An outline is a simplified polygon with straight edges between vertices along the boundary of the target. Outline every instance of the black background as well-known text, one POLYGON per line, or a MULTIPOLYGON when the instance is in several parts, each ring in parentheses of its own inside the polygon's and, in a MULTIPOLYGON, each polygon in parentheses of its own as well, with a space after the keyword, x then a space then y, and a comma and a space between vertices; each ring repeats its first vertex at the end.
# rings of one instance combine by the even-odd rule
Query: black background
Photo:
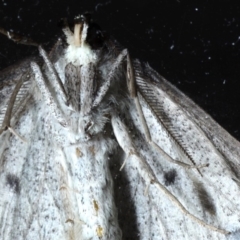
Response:
MULTIPOLYGON (((66 17, 71 21, 75 15, 89 11, 93 13, 93 18, 102 28, 112 35, 124 46, 129 49, 132 56, 148 63, 161 74, 184 92, 217 120, 223 127, 240 140, 240 132, 239 128, 240 118, 240 111, 239 107, 240 97, 239 91, 240 71, 240 8, 236 1, 229 0, 223 1, 210 0, 194 1, 170 0, 156 0, 138 1, 128 0, 115 1, 107 0, 69 1, 55 0, 43 1, 37 0, 15 1, 0 0, 0 27, 28 36, 44 45, 47 50, 51 47, 61 33, 58 22, 62 17, 66 17)), ((5 36, 0 36, 0 69, 10 65, 19 60, 33 54, 38 54, 34 47, 21 46, 11 42, 5 36)))

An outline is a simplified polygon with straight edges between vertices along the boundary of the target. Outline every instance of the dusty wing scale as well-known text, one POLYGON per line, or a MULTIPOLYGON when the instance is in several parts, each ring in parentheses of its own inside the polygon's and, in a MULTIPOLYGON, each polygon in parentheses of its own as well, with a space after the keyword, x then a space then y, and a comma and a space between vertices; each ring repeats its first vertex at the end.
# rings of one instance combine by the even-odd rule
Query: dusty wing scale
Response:
MULTIPOLYGON (((239 184, 239 143, 228 134, 210 117, 183 94, 148 66, 137 61, 133 61, 137 93, 153 141, 173 159, 192 165, 210 165, 199 169, 188 169, 166 160, 147 140, 139 112, 126 87, 127 51, 119 49, 112 40, 97 48, 101 34, 98 29, 88 38, 89 19, 86 15, 77 17, 73 32, 68 28, 63 29, 67 38, 68 48, 59 40, 49 57, 50 65, 46 57, 43 64, 37 64, 35 60, 28 60, 15 69, 5 71, 1 73, 0 98, 1 96, 0 120, 4 122, 10 99, 19 81, 24 80, 16 95, 11 116, 10 126, 17 134, 12 133, 7 129, 0 134, 0 220, 0 238, 5 240, 46 239, 97 239, 142 239, 238 239, 240 227, 239 184), (121 148, 121 144, 114 128, 114 117, 120 125, 125 123, 127 135, 126 141, 132 142, 136 150, 127 155, 121 148), (203 226, 184 214, 171 196, 175 197, 192 215, 211 225, 230 232, 228 236, 203 226), (96 52, 90 48, 87 39, 93 40, 97 35, 96 52), (155 186, 156 180, 168 191, 161 191, 155 186), (148 181, 148 174, 155 175, 154 181, 148 181), (119 170, 125 159, 126 163, 121 172, 119 170), (66 94, 60 89, 63 84, 66 94), (55 70, 50 69, 52 63, 55 70)), ((90 25, 92 30, 97 25, 90 25)), ((44 52, 40 50, 42 57, 44 52)))

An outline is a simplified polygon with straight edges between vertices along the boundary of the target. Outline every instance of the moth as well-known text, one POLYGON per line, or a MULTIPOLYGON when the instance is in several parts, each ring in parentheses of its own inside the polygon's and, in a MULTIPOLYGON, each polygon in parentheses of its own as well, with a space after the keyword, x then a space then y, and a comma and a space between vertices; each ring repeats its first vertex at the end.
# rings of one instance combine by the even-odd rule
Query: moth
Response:
MULTIPOLYGON (((106 35, 87 13, 76 17, 72 30, 66 23, 63 28, 65 38, 60 38, 49 54, 39 45, 39 56, 25 60, 16 66, 2 71, 0 77, 0 239, 7 240, 48 239, 95 240, 115 239, 240 239, 240 144, 223 129, 207 114, 186 96, 145 63, 132 59, 127 49, 120 46, 115 39, 106 35)), ((15 38, 8 31, 9 38, 15 38)))

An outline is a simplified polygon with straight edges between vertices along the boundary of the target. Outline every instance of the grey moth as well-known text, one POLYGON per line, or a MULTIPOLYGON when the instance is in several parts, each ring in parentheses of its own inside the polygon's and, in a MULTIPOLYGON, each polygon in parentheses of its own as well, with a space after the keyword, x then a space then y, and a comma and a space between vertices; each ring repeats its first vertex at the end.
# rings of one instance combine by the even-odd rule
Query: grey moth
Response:
POLYGON ((127 49, 122 47, 111 37, 107 37, 91 19, 89 14, 77 16, 72 30, 66 24, 63 28, 65 37, 57 42, 49 54, 39 45, 39 56, 25 60, 13 68, 3 70, 0 75, 0 239, 7 240, 49 240, 62 239, 101 240, 140 239, 239 239, 240 229, 240 144, 223 129, 207 114, 148 65, 137 60, 132 59, 127 49))

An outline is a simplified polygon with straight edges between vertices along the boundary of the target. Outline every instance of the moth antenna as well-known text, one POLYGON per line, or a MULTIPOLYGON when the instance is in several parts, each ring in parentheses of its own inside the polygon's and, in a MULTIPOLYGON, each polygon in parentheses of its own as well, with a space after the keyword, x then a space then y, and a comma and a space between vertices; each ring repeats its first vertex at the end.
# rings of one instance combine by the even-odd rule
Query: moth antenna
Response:
POLYGON ((57 106, 54 99, 51 94, 45 82, 40 68, 35 62, 31 62, 31 67, 35 76, 36 81, 41 93, 42 93, 44 99, 46 103, 49 107, 52 114, 61 125, 65 127, 69 124, 67 122, 65 119, 57 106))
MULTIPOLYGON (((177 164, 184 167, 188 169, 192 168, 197 169, 201 176, 201 174, 198 169, 199 168, 207 167, 209 165, 207 164, 195 165, 191 165, 174 159, 161 148, 153 141, 152 140, 150 132, 145 118, 143 112, 141 105, 139 101, 139 97, 140 95, 144 101, 146 99, 138 92, 134 93, 135 89, 134 87, 134 83, 131 82, 135 80, 135 79, 130 78, 134 76, 135 76, 132 72, 134 72, 134 70, 129 56, 127 59, 127 65, 128 65, 127 69, 129 69, 128 78, 129 76, 128 82, 129 80, 129 90, 133 90, 133 92, 129 94, 133 97, 137 111, 139 114, 140 120, 142 124, 147 142, 153 146, 167 161, 177 164)), ((194 163, 189 155, 176 140, 173 136, 172 138, 181 148, 188 158, 188 159, 194 163)), ((140 79, 140 72, 135 72, 136 76, 136 79, 140 79)), ((164 124, 162 124, 165 130, 168 132, 167 129, 164 124)), ((144 80, 142 80, 142 81, 144 85, 144 80)))
POLYGON ((8 126, 9 128, 10 124, 12 113, 13 108, 14 104, 15 101, 18 93, 20 89, 23 84, 24 80, 23 76, 17 83, 15 87, 8 103, 7 109, 4 117, 2 125, 0 131, 0 135, 8 126))
POLYGON ((14 104, 16 100, 17 95, 25 80, 25 75, 23 75, 17 83, 13 91, 9 100, 7 108, 5 114, 4 119, 2 123, 2 125, 0 129, 0 134, 8 128, 10 131, 10 123, 13 109, 14 105, 14 104))
POLYGON ((124 60, 128 53, 127 49, 123 49, 117 57, 115 61, 113 62, 112 67, 107 77, 107 79, 104 83, 100 88, 95 99, 94 98, 93 107, 97 107, 100 103, 106 94, 108 90, 115 75, 115 73, 121 64, 124 60))
MULTIPOLYGON (((194 168, 196 168, 199 174, 202 176, 201 172, 198 170, 201 168, 209 166, 207 165, 209 164, 200 165, 196 165, 191 153, 188 150, 187 144, 184 143, 181 138, 172 125, 169 119, 164 110, 159 103, 157 105, 155 102, 155 97, 152 91, 152 90, 147 87, 146 82, 142 77, 142 69, 140 64, 138 60, 135 63, 135 68, 137 72, 136 82, 137 81, 138 82, 139 90, 140 95, 142 99, 147 105, 148 106, 152 113, 156 118, 158 122, 172 140, 175 145, 176 149, 178 149, 180 153, 181 155, 181 153, 186 156, 189 161, 193 163, 194 168)), ((152 77, 152 73, 147 73, 151 75, 152 77)), ((146 65, 150 68, 148 64, 146 65)), ((153 78, 155 77, 154 75, 153 78)))
POLYGON ((135 73, 133 66, 132 59, 131 60, 130 55, 131 54, 127 53, 127 73, 128 79, 127 77, 128 83, 128 87, 130 95, 132 98, 136 97, 137 93, 136 90, 135 73))
POLYGON ((67 106, 68 104, 68 98, 62 82, 57 73, 55 68, 49 58, 45 50, 40 46, 39 47, 39 51, 41 56, 43 57, 44 61, 45 62, 52 77, 53 81, 51 81, 52 84, 57 93, 59 92, 64 101, 67 106))
MULTIPOLYGON (((141 119, 142 123, 145 122, 144 126, 144 130, 147 132, 146 137, 147 141, 159 152, 170 162, 175 163, 188 169, 194 168, 192 169, 197 169, 201 176, 202 176, 198 169, 203 168, 208 166, 209 164, 192 165, 173 159, 154 142, 152 140, 149 130, 147 131, 145 130, 149 128, 148 127, 144 116, 142 110, 138 97, 135 98, 135 103, 137 107, 137 109, 140 115, 142 115, 141 119)), ((183 152, 187 155, 188 159, 192 160, 191 159, 189 155, 185 153, 184 149, 183 148, 183 152)), ((163 125, 164 129, 170 134, 165 126, 166 125, 163 125)), ((176 141, 176 139, 170 135, 172 139, 176 141)), ((142 98, 144 100, 143 96, 138 93, 142 98)), ((193 160, 192 162, 194 163, 193 160)), ((179 143, 178 144, 179 146, 179 143)))
POLYGON ((165 187, 158 181, 152 169, 144 159, 137 154, 134 148, 133 143, 130 136, 129 136, 127 128, 123 122, 121 121, 119 117, 113 116, 112 115, 111 121, 114 133, 117 140, 119 144, 123 150, 127 155, 132 155, 131 152, 135 152, 134 156, 136 160, 135 162, 134 160, 134 165, 138 170, 139 174, 143 177, 148 187, 151 184, 153 184, 170 199, 171 199, 174 204, 187 216, 191 218, 192 220, 209 229, 226 235, 227 234, 231 233, 223 229, 218 228, 210 224, 205 223, 204 221, 190 213, 174 195, 165 187))

